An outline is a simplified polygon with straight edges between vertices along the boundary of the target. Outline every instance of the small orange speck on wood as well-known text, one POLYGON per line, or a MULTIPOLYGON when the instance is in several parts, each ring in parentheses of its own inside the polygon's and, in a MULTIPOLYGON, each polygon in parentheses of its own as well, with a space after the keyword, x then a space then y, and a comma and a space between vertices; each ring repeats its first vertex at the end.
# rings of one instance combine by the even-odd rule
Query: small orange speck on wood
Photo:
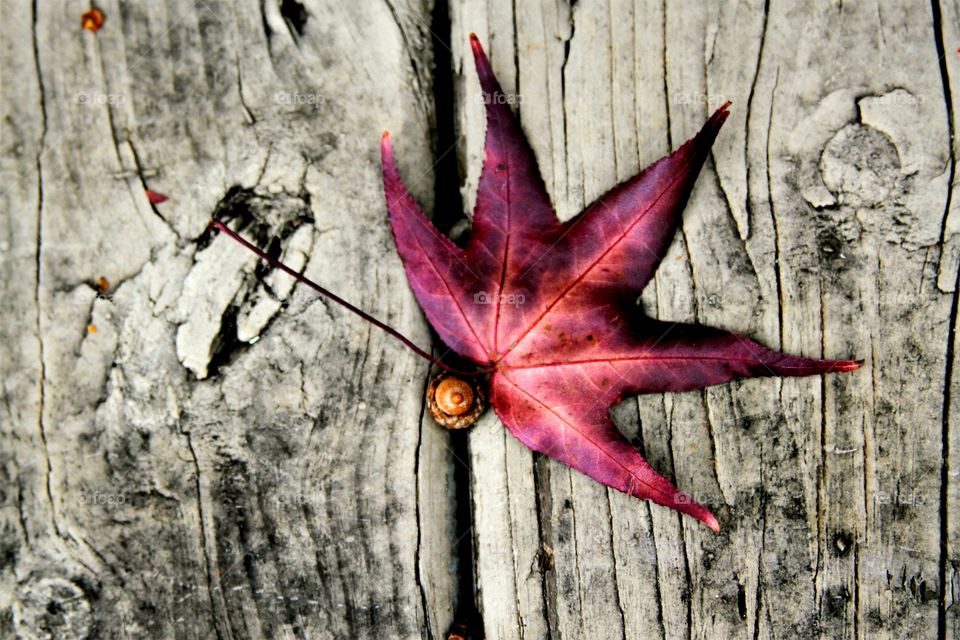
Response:
POLYGON ((82 28, 88 31, 95 33, 101 29, 105 21, 105 14, 99 9, 95 7, 82 14, 81 23, 82 28))
POLYGON ((89 334, 94 334, 98 331, 96 325, 91 323, 92 324, 88 324, 87 330, 89 334))
POLYGON ((103 276, 100 276, 97 281, 97 287, 100 293, 104 293, 109 289, 110 285, 109 281, 103 276))

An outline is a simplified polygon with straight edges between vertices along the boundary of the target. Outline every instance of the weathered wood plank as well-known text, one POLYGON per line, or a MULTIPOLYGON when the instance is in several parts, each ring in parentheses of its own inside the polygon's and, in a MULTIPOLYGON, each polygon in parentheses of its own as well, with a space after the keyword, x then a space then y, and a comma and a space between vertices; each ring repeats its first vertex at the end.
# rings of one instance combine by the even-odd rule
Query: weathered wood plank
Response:
MULTIPOLYGON (((473 30, 483 39, 507 93, 512 93, 560 215, 568 218, 597 196, 687 139, 723 99, 733 99, 735 108, 686 211, 683 228, 643 301, 651 315, 718 325, 756 337, 771 346, 807 355, 866 357, 865 370, 845 377, 746 381, 697 393, 642 398, 619 407, 615 417, 656 467, 717 513, 724 528, 719 536, 671 512, 610 492, 561 465, 531 456, 491 419, 471 435, 478 558, 478 591, 488 635, 495 637, 895 637, 935 635, 940 624, 956 630, 956 524, 938 525, 948 513, 942 494, 956 500, 956 479, 942 470, 947 420, 956 415, 945 411, 951 323, 956 324, 955 203, 948 208, 952 157, 933 15, 929 6, 887 3, 799 6, 759 3, 708 5, 682 3, 578 2, 571 11, 561 3, 453 3, 454 51, 459 69, 460 127, 466 135, 466 201, 471 203, 480 164, 484 124, 465 37, 473 30), (548 554, 551 561, 532 568, 516 560, 548 554)), ((949 6, 942 21, 951 69, 958 12, 949 6)))
POLYGON ((361 3, 318 0, 302 3, 245 1, 101 2, 107 25, 96 35, 78 29, 87 2, 5 2, 8 25, 2 46, 2 287, 3 464, 4 468, 2 634, 24 637, 332 638, 441 636, 450 623, 457 590, 449 569, 452 560, 450 462, 441 438, 420 436, 424 365, 387 336, 272 273, 261 281, 255 259, 225 238, 203 235, 209 217, 219 214, 262 244, 279 237, 284 258, 425 345, 430 340, 389 237, 379 179, 378 134, 388 128, 395 134, 418 199, 432 201, 430 7, 420 2, 361 3), (154 208, 143 194, 145 186, 172 196, 154 208), (111 283, 105 296, 94 285, 101 275, 111 283))
MULTIPOLYGON (((0 44, 0 202, 2 411, 4 495, 0 524, 4 555, 0 631, 25 637, 441 637, 450 624, 458 596, 451 453, 448 436, 422 416, 423 365, 383 335, 265 269, 228 241, 202 233, 209 216, 219 213, 264 244, 277 237, 282 257, 425 345, 429 340, 385 226, 376 148, 379 130, 392 130, 413 195, 431 209, 434 150, 429 7, 422 3, 236 2, 101 3, 109 22, 97 36, 77 29, 82 2, 6 2, 7 30, 0 44), (142 193, 146 186, 173 196, 154 208, 142 193)), ((960 502, 957 284, 960 220, 953 191, 960 13, 955 3, 904 8, 893 2, 792 7, 775 3, 504 3, 451 2, 464 199, 471 207, 482 155, 484 113, 465 40, 478 32, 537 152, 548 189, 564 218, 693 134, 713 106, 732 98, 735 107, 685 215, 683 228, 643 302, 653 316, 725 326, 791 352, 867 358, 865 370, 842 378, 747 381, 696 393, 644 398, 617 406, 614 419, 657 468, 717 513, 724 528, 719 537, 670 511, 626 497, 522 448, 490 414, 469 434, 478 602, 489 638, 582 637, 959 637, 956 508, 960 502)))

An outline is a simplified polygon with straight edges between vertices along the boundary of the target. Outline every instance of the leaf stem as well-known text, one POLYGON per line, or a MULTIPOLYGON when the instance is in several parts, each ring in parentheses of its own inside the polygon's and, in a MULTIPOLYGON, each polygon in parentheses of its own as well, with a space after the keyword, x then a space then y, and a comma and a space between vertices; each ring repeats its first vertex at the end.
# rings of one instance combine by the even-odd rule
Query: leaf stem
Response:
POLYGON ((324 297, 333 301, 370 323, 376 326, 399 341, 412 351, 437 366, 449 372, 466 376, 473 376, 487 372, 483 370, 470 372, 461 370, 451 367, 419 347, 406 337, 393 328, 343 299, 337 295, 272 257, 228 227, 220 220, 214 219, 208 224, 208 229, 215 229, 225 234, 255 254, 261 259, 302 283, 308 286, 324 297))

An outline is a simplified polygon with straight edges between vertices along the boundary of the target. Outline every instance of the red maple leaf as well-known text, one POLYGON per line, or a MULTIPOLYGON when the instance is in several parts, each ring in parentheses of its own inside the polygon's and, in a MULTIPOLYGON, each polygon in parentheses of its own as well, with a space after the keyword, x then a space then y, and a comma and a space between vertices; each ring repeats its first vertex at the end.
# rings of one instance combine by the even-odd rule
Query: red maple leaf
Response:
POLYGON ((669 247, 696 178, 726 117, 729 102, 718 109, 695 137, 636 176, 612 189, 572 220, 561 224, 554 213, 532 152, 501 91, 478 39, 470 36, 477 70, 486 105, 487 127, 484 164, 478 188, 471 237, 463 250, 438 232, 411 197, 402 182, 387 133, 382 140, 383 177, 390 223, 410 284, 429 321, 448 347, 491 373, 490 398, 493 409, 515 437, 530 448, 562 462, 615 489, 687 513, 717 531, 720 524, 707 509, 688 498, 654 470, 616 428, 609 415, 610 406, 631 395, 692 390, 740 378, 762 376, 799 376, 858 369, 862 361, 813 359, 775 352, 736 334, 715 328, 654 320, 644 315, 636 302, 669 247))

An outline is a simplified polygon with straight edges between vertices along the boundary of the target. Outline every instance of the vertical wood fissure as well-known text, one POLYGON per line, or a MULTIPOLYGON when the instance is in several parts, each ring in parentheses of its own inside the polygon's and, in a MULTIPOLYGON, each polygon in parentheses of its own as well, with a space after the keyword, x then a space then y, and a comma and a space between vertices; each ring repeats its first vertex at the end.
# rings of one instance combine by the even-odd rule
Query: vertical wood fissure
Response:
MULTIPOLYGON (((939 523, 940 548, 938 563, 938 584, 939 593, 937 631, 939 640, 947 638, 948 572, 950 544, 949 535, 950 431, 954 353, 958 316, 958 300, 960 296, 960 271, 958 271, 953 289, 947 333, 941 437, 941 453, 939 523)), ((941 252, 946 241, 947 222, 952 203, 956 175, 955 124, 949 74, 946 59, 941 10, 938 0, 931 0, 932 25, 944 100, 949 138, 949 168, 947 190, 940 234, 941 252)))

